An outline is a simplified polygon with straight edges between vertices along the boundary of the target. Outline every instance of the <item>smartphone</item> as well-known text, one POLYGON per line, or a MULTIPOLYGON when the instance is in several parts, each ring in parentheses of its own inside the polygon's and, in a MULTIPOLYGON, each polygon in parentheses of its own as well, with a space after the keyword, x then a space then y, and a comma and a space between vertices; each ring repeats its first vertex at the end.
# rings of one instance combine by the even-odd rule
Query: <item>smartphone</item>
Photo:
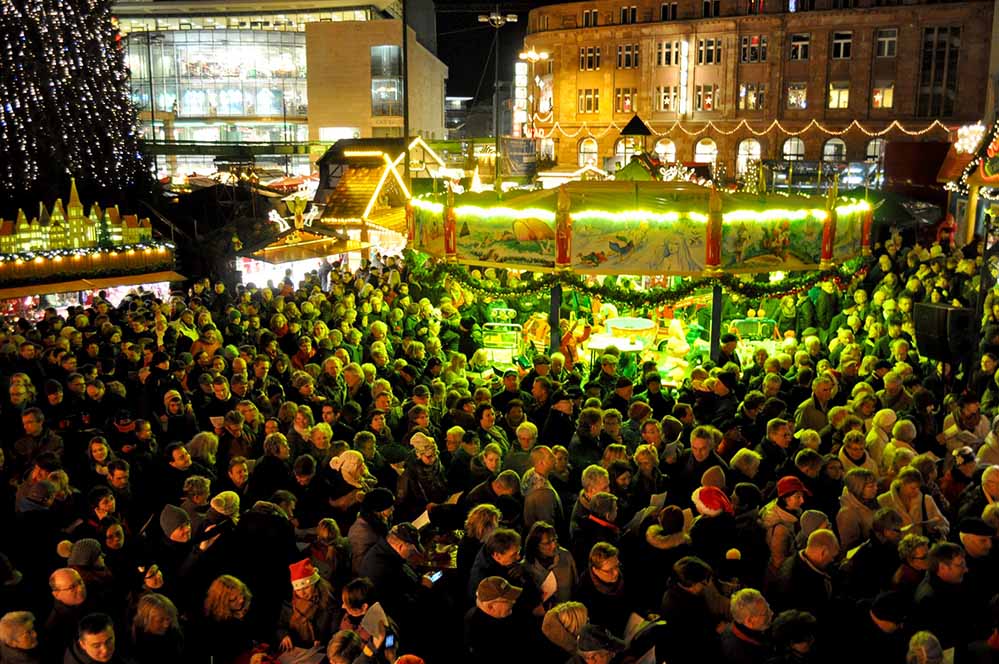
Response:
POLYGON ((391 632, 387 632, 385 637, 384 644, 384 648, 389 649, 394 648, 396 644, 396 638, 395 634, 391 632))
POLYGON ((429 580, 430 578, 431 583, 436 583, 443 575, 443 570, 437 570, 429 575, 429 580))

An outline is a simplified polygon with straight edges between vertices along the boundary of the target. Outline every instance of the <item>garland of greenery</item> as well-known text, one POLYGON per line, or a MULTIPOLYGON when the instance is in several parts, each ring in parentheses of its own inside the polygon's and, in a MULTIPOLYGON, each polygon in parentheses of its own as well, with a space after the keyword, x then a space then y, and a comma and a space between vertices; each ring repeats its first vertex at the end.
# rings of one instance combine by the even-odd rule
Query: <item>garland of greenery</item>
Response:
POLYGON ((523 297, 545 294, 557 285, 606 301, 633 307, 657 307, 674 304, 718 283, 727 291, 749 299, 773 298, 796 294, 810 289, 820 282, 833 281, 839 289, 844 290, 867 273, 870 261, 866 259, 856 259, 840 267, 808 273, 771 283, 743 280, 732 274, 723 274, 717 277, 704 277, 690 278, 671 288, 656 287, 641 291, 621 286, 609 280, 601 284, 588 282, 583 276, 570 272, 560 272, 537 275, 532 279, 522 281, 512 286, 505 286, 478 278, 470 273, 467 267, 434 259, 407 249, 405 260, 413 279, 423 283, 441 283, 446 278, 451 278, 475 294, 494 298, 523 297))

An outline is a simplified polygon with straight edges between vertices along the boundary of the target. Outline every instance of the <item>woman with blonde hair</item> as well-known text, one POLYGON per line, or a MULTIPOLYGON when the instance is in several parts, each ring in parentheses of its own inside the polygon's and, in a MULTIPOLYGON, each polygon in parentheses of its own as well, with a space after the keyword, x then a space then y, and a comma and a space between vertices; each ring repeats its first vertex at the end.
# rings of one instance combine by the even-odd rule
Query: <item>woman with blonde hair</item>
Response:
POLYGON ((139 598, 131 629, 132 647, 131 656, 139 664, 168 664, 181 660, 184 652, 184 636, 181 630, 176 607, 169 598, 159 593, 151 592, 143 595, 139 598))
POLYGON ((459 544, 456 561, 458 572, 467 575, 486 537, 497 528, 501 519, 501 511, 492 504, 479 504, 469 512, 464 525, 464 534, 459 544))
POLYGON ((219 445, 219 438, 215 433, 207 431, 203 431, 196 434, 189 442, 187 448, 193 460, 198 462, 207 468, 214 470, 217 465, 217 456, 219 445))
POLYGON ((542 621, 542 632, 546 639, 541 648, 545 656, 538 657, 538 661, 564 661, 575 653, 579 636, 584 625, 588 624, 589 618, 587 607, 580 602, 569 601, 558 604, 547 611, 542 621))
POLYGON ((201 627, 190 651, 214 658, 216 664, 230 664, 246 653, 252 648, 254 632, 247 615, 251 607, 252 593, 242 581, 232 575, 221 575, 212 582, 207 592, 203 607, 204 619, 191 624, 201 627))

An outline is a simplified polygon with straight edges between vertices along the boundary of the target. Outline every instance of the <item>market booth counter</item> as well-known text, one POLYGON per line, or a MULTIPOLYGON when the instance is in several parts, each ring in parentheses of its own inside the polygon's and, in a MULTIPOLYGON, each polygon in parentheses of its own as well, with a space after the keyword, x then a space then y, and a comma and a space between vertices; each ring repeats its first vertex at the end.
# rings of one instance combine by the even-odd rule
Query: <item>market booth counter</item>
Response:
POLYGON ((169 283, 185 280, 175 270, 175 252, 172 244, 154 239, 150 219, 121 213, 116 205, 102 210, 95 202, 86 215, 73 181, 66 206, 59 198, 51 208, 40 202, 38 215, 29 219, 22 209, 15 220, 0 220, 0 296, 4 312, 30 316, 34 308, 69 306, 88 302, 94 291, 106 291, 113 303, 133 287, 140 286, 169 293, 169 283))

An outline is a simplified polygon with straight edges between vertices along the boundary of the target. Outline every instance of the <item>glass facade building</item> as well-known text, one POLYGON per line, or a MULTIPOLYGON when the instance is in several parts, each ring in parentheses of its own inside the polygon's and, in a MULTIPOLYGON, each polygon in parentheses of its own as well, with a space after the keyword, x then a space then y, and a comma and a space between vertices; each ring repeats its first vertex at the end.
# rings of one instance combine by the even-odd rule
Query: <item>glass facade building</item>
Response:
MULTIPOLYGON (((277 3, 259 2, 258 11, 234 13, 212 3, 195 6, 198 15, 188 15, 194 3, 182 3, 189 8, 174 15, 148 11, 147 3, 122 2, 115 8, 131 76, 131 95, 139 113, 143 135, 164 143, 302 143, 308 141, 308 111, 305 25, 314 22, 366 21, 381 18, 381 13, 373 7, 343 7, 294 11, 264 10, 277 3)), ((160 175, 214 172, 213 156, 187 154, 188 150, 157 158, 160 175)), ((305 175, 311 170, 308 155, 264 157, 256 157, 257 165, 305 175)), ((388 52, 380 62, 383 103, 389 106, 395 101, 395 75, 399 65, 388 52)))

